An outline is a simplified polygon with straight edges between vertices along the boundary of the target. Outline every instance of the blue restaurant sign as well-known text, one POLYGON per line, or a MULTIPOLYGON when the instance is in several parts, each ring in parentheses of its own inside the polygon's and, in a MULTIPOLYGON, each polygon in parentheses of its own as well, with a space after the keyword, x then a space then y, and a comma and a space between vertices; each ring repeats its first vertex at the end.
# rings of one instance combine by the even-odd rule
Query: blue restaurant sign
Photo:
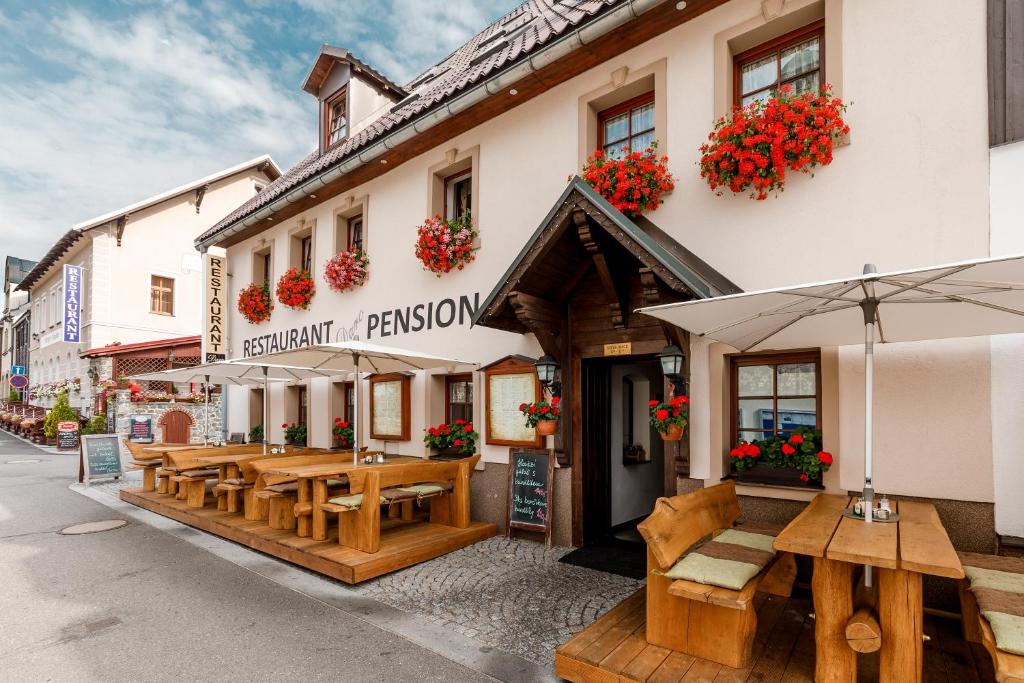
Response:
POLYGON ((63 272, 64 277, 63 328, 63 342, 80 343, 81 285, 82 266, 65 265, 63 272))

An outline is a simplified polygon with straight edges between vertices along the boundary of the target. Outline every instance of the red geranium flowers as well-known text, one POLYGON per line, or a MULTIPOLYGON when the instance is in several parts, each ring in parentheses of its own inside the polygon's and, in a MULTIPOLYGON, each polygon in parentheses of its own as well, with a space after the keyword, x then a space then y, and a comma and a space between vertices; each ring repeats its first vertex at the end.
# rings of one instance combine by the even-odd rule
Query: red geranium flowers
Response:
POLYGON ((799 427, 787 436, 785 434, 773 435, 761 440, 740 443, 730 451, 730 457, 733 468, 739 473, 752 468, 760 461, 775 469, 789 469, 798 471, 800 482, 819 481, 823 473, 834 463, 832 453, 820 450, 821 434, 815 430, 805 427, 799 427))
POLYGON ((630 152, 628 148, 623 148, 624 155, 620 158, 610 158, 601 150, 594 152, 587 160, 582 172, 583 179, 618 210, 628 216, 635 217, 647 211, 655 211, 662 204, 664 194, 674 189, 674 179, 667 167, 668 158, 664 156, 658 157, 656 153, 657 143, 655 142, 643 152, 630 152))
POLYGON ((363 285, 368 277, 368 258, 362 250, 340 252, 326 262, 324 270, 324 277, 330 288, 335 292, 342 293, 363 285))
POLYGON ((269 287, 266 283, 253 283, 240 292, 237 303, 237 308, 241 315, 251 324, 257 324, 269 320, 273 307, 269 287))
POLYGON ((292 267, 279 279, 276 288, 276 296, 279 302, 293 309, 307 309, 315 293, 315 284, 308 271, 292 267))
POLYGON ((718 120, 706 143, 701 146, 701 176, 718 195, 727 189, 734 193, 749 192, 752 198, 763 200, 772 192, 783 191, 788 170, 810 173, 815 167, 831 164, 834 142, 851 130, 842 117, 847 107, 840 98, 831 95, 831 86, 826 85, 817 93, 807 92, 794 96, 791 86, 783 86, 775 97, 735 108, 731 114, 718 120))
POLYGON ((683 395, 673 397, 666 402, 661 402, 657 400, 649 400, 648 405, 650 412, 650 424, 662 435, 667 434, 671 425, 677 425, 683 429, 688 423, 688 410, 689 398, 683 395))
POLYGON ((431 427, 426 430, 424 441, 427 446, 440 449, 453 448, 459 453, 468 454, 474 453, 478 435, 471 423, 461 419, 457 419, 450 423, 442 423, 435 427, 431 427))
POLYGON ((444 220, 438 215, 428 219, 417 229, 416 256, 422 263, 425 269, 430 271, 439 277, 456 269, 460 270, 475 259, 474 242, 478 236, 470 215, 466 214, 462 217, 444 220))

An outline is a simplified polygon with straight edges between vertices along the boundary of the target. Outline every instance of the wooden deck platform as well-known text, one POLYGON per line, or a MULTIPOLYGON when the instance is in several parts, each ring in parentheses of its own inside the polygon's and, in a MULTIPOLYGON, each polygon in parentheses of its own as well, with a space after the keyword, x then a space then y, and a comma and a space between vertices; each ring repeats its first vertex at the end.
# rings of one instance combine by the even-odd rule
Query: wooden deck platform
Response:
POLYGON ((298 537, 294 530, 273 530, 263 521, 247 521, 241 514, 220 511, 210 502, 202 509, 192 508, 170 496, 133 489, 122 489, 120 495, 122 500, 169 518, 347 583, 354 584, 434 558, 494 536, 496 532, 495 524, 473 522, 468 528, 459 529, 418 520, 407 522, 395 519, 382 519, 381 528, 382 533, 380 552, 371 554, 338 545, 336 527, 331 527, 327 541, 319 541, 298 537))
MULTIPOLYGON (((751 668, 735 669, 646 643, 645 634, 645 589, 636 592, 557 649, 555 657, 556 676, 578 683, 726 683, 782 681, 786 683, 813 682, 815 669, 814 624, 810 600, 798 598, 788 599, 758 594, 755 601, 758 612, 758 627, 751 668)), ((963 641, 959 634, 959 621, 926 617, 925 632, 931 639, 924 646, 924 681, 940 683, 987 683, 995 680, 990 658, 981 646, 963 641)), ((878 681, 878 655, 858 655, 858 681, 878 681)))

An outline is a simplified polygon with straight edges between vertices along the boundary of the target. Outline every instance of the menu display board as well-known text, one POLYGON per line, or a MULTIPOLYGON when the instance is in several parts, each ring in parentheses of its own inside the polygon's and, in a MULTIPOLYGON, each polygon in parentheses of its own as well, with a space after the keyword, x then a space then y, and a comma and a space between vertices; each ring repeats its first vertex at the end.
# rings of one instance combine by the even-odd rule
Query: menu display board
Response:
POLYGON ((58 450, 74 450, 79 448, 79 425, 77 421, 63 421, 58 422, 57 441, 57 446, 58 450))
POLYGON ((153 443, 153 428, 151 415, 131 415, 130 422, 129 441, 137 443, 153 443))
POLYGON ((508 512, 509 529, 519 529, 544 533, 549 544, 551 533, 551 510, 553 482, 553 467, 554 459, 551 451, 544 449, 524 449, 510 448, 508 512))
POLYGON ((522 443, 533 444, 536 440, 535 428, 527 426, 525 417, 518 407, 523 403, 536 402, 536 377, 533 371, 516 374, 506 374, 492 375, 488 377, 488 404, 487 408, 488 428, 488 443, 522 443))
POLYGON ((370 415, 371 439, 405 441, 410 439, 410 403, 409 388, 410 376, 400 373, 372 376, 370 382, 370 415))
POLYGON ((119 435, 85 435, 81 437, 80 448, 80 463, 79 482, 89 483, 96 479, 117 479, 123 476, 123 471, 120 456, 119 435))

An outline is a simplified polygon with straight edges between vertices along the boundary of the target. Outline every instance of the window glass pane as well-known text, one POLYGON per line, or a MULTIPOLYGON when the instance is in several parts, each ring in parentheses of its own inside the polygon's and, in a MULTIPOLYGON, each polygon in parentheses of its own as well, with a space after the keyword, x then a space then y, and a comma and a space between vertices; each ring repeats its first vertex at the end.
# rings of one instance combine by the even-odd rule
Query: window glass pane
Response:
POLYGON ((746 430, 741 430, 738 435, 738 440, 749 442, 763 440, 771 436, 771 432, 746 430))
POLYGON ((739 429, 774 429, 773 406, 773 399, 742 399, 738 401, 737 412, 737 425, 739 429))
POLYGON ((653 144, 654 140, 654 130, 635 136, 631 139, 631 151, 636 152, 643 152, 653 144))
POLYGON ((812 398, 802 399, 778 399, 779 425, 779 430, 791 430, 803 426, 812 428, 816 426, 816 399, 812 398))
POLYGON ((450 385, 450 401, 455 402, 462 403, 466 402, 466 384, 463 382, 455 382, 450 385))
POLYGON ((738 374, 738 396, 771 396, 773 392, 773 367, 769 365, 759 366, 741 366, 737 368, 738 374))
POLYGON ((629 133, 629 115, 624 113, 606 120, 604 126, 604 141, 608 143, 625 140, 629 133))
POLYGON ((741 105, 745 106, 755 101, 764 101, 771 97, 773 89, 769 88, 744 96, 741 101, 741 105))
POLYGON ((781 364, 777 366, 778 378, 778 396, 816 395, 816 363, 801 363, 799 364, 781 364))
POLYGON ((638 132, 653 129, 655 124, 654 119, 655 111, 653 103, 636 108, 632 112, 632 124, 631 129, 634 134, 638 132))
POLYGON ((743 65, 741 69, 741 93, 749 93, 764 88, 773 84, 778 80, 777 65, 777 54, 771 54, 759 60, 743 65))
POLYGON ((817 71, 813 73, 801 76, 787 83, 792 86, 795 94, 800 94, 806 92, 817 92, 819 88, 819 75, 817 71))
POLYGON ((604 152, 607 159, 617 159, 623 157, 624 153, 622 150, 622 143, 616 143, 604 146, 604 152))
POLYGON ((811 40, 783 50, 781 54, 781 78, 786 79, 813 69, 817 69, 819 64, 819 42, 817 36, 811 40))

